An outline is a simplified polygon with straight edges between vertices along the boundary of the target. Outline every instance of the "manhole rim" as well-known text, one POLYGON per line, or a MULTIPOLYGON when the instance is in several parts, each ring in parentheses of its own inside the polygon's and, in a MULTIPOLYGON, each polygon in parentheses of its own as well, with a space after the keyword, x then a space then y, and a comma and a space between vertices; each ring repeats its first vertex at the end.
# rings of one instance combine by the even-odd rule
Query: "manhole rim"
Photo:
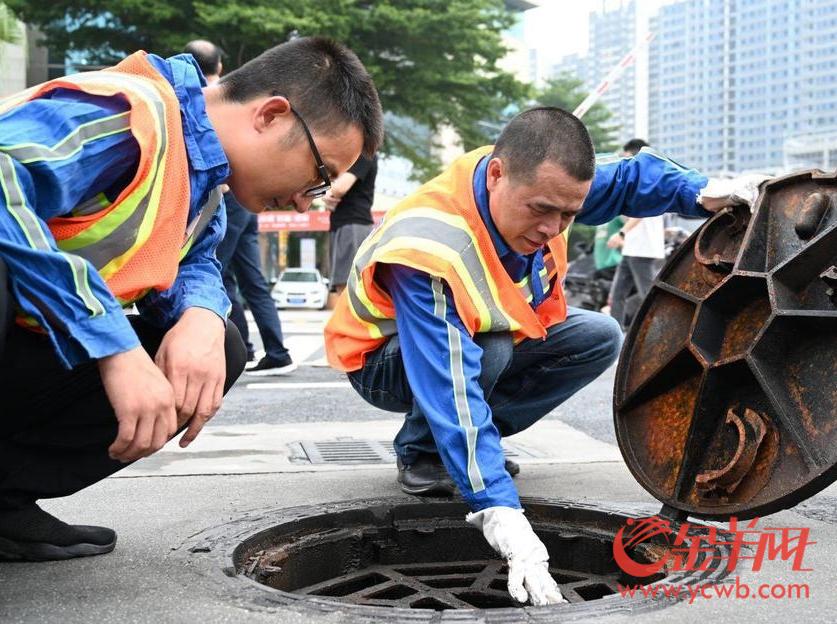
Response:
MULTIPOLYGON (((209 527, 191 536, 173 552, 173 556, 188 557, 191 562, 198 556, 211 566, 203 571, 220 583, 230 601, 247 603, 247 608, 295 607, 308 612, 328 613, 343 612, 349 622, 437 621, 444 614, 463 622, 528 622, 543 621, 544 616, 551 613, 560 614, 563 620, 654 610, 675 604, 684 598, 621 597, 618 593, 582 603, 541 606, 510 607, 489 609, 460 609, 441 611, 360 605, 335 601, 310 595, 296 594, 265 585, 237 571, 233 553, 243 542, 269 529, 307 518, 376 507, 418 506, 435 504, 464 505, 460 499, 418 498, 406 496, 395 496, 370 499, 358 499, 284 508, 264 507, 247 511, 243 517, 209 527)), ((597 503, 567 499, 531 497, 520 497, 523 505, 563 506, 621 518, 641 518, 657 514, 659 510, 654 504, 637 504, 597 503)), ((656 584, 676 583, 682 586, 698 583, 722 583, 729 574, 721 565, 718 569, 699 572, 675 572, 660 580, 656 584)), ((695 526, 713 526, 705 521, 691 522, 695 526)), ((675 530, 681 523, 671 521, 675 530)))

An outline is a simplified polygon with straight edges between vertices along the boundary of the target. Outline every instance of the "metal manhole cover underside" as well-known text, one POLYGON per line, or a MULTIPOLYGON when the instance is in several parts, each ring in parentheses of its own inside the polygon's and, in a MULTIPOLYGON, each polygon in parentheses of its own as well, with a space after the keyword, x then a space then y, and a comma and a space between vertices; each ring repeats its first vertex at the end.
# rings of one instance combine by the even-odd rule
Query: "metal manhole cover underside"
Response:
MULTIPOLYGON (((340 439, 310 441, 306 440, 288 443, 291 453, 291 461, 295 463, 326 464, 384 464, 396 462, 396 456, 391 441, 381 441, 351 438, 338 438, 340 439)), ((503 440, 502 445, 506 458, 536 458, 541 456, 539 452, 503 440)))

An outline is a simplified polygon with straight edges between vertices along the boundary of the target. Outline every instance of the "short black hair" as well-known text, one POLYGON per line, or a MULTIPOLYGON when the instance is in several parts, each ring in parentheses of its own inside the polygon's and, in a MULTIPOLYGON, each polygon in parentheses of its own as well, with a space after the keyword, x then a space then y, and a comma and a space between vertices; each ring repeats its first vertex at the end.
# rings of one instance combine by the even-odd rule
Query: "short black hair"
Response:
POLYGON ((585 181, 592 179, 595 173, 595 151, 589 134, 583 123, 571 113, 556 107, 538 107, 523 112, 514 117, 502 131, 494 147, 494 155, 502 160, 511 178, 516 180, 529 181, 534 177, 536 169, 544 162, 548 161, 559 165, 576 180, 585 181))
POLYGON ((185 45, 183 52, 192 55, 205 76, 211 76, 220 74, 221 62, 221 51, 217 46, 206 40, 193 40, 185 45))
POLYGON ((632 155, 636 155, 643 147, 649 146, 649 143, 642 139, 638 138, 633 138, 628 141, 623 147, 623 152, 628 153, 632 155))
POLYGON ((254 98, 278 94, 286 97, 310 127, 324 133, 349 125, 359 125, 364 135, 363 153, 370 157, 377 151, 383 140, 383 115, 377 91, 369 74, 357 56, 345 46, 330 39, 321 37, 303 37, 273 47, 221 79, 224 97, 230 101, 242 103, 254 98))

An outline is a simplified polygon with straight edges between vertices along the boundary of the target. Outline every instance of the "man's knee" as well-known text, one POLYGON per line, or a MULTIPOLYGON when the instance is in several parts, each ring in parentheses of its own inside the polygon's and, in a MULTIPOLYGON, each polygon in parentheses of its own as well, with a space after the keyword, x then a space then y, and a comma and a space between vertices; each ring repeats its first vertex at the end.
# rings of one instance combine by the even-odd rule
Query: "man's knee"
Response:
POLYGON ((623 341, 623 332, 618 322, 612 317, 602 314, 597 314, 593 317, 595 321, 591 323, 590 331, 593 335, 594 353, 594 357, 602 362, 603 369, 607 368, 615 362, 620 353, 623 341))
POLYGON ((247 353, 245 345, 237 328, 234 323, 227 321, 226 325, 225 342, 226 373, 226 378, 224 388, 225 395, 243 372, 247 359, 247 353))
POLYGON ((490 333, 477 333, 474 338, 474 342, 482 349, 480 384, 485 391, 487 385, 492 387, 510 364, 513 356, 514 344, 512 334, 508 332, 494 332, 490 333))

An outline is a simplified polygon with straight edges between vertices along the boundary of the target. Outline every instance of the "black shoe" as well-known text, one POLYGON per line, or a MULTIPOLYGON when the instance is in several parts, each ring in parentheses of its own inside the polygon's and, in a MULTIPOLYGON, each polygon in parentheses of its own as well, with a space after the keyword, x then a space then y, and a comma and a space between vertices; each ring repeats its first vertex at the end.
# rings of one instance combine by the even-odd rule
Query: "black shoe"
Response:
POLYGON ((405 465, 399 457, 397 461, 398 471, 398 481, 401 485, 401 490, 408 494, 422 496, 432 496, 449 497, 455 494, 456 488, 438 455, 422 454, 414 463, 405 465))
POLYGON ((256 365, 246 368, 245 373, 256 376, 277 376, 284 375, 296 370, 297 366, 292 360, 288 354, 286 354, 279 359, 266 355, 256 365))
POLYGON ((513 479, 519 474, 520 470, 520 466, 515 462, 506 458, 504 465, 505 469, 513 479))
POLYGON ((0 561, 41 561, 60 560, 108 553, 114 549, 116 542, 116 533, 108 528, 92 526, 68 525, 34 505, 20 509, 0 510, 0 561))

